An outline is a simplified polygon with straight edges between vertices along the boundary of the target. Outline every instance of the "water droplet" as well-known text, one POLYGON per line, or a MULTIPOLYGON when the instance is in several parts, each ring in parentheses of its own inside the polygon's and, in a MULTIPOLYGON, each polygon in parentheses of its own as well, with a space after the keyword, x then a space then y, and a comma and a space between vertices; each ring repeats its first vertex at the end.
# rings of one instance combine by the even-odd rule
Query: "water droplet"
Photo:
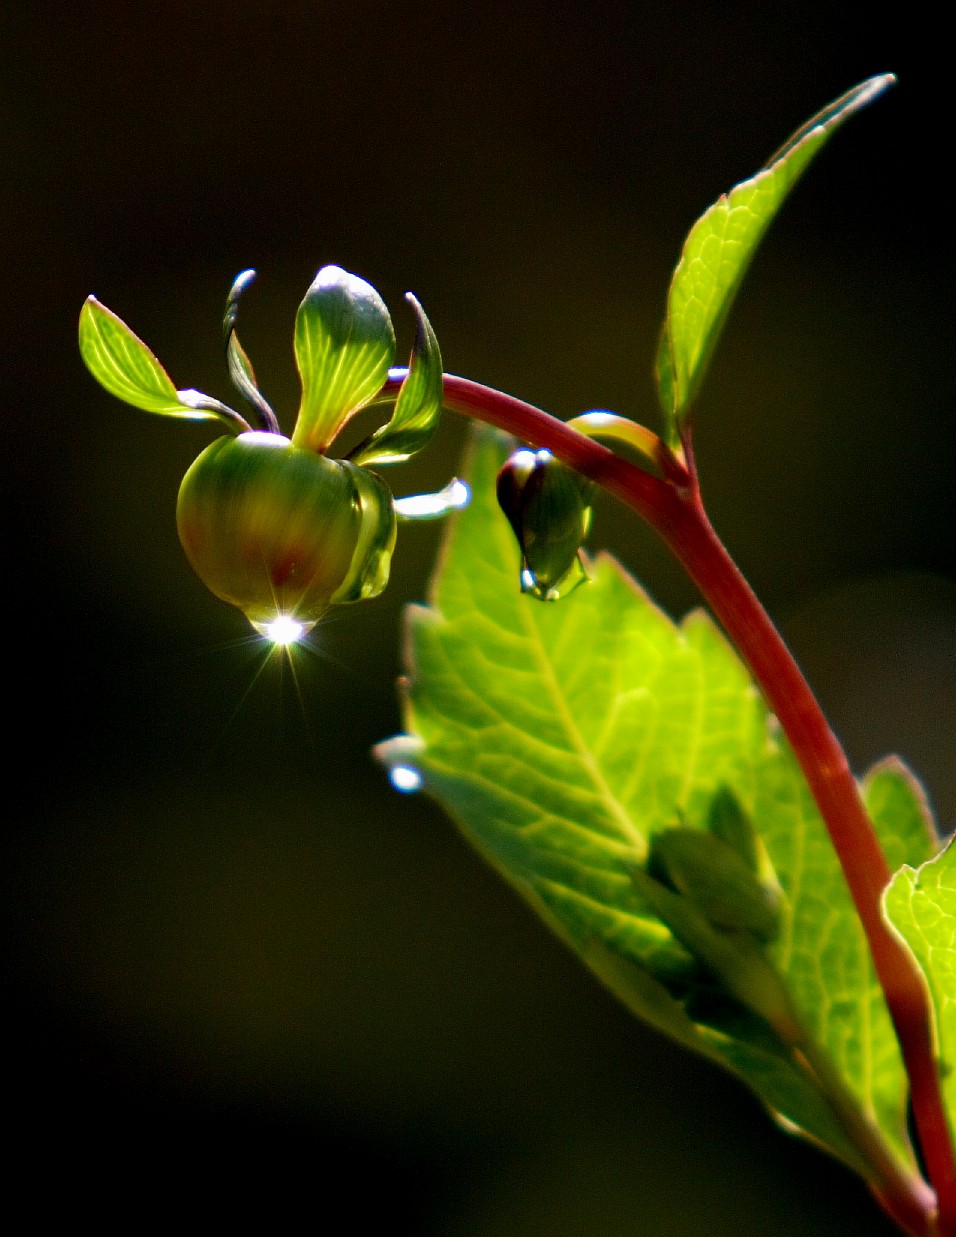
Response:
POLYGON ((389 779, 394 789, 404 794, 414 794, 423 787, 423 778, 420 772, 412 766, 403 764, 395 764, 389 770, 389 779))

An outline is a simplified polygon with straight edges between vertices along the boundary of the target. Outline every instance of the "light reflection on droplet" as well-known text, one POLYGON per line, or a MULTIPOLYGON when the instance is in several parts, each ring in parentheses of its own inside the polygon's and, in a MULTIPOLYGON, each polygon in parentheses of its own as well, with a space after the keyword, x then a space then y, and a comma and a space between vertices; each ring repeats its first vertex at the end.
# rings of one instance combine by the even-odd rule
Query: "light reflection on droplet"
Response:
POLYGON ((285 647, 291 646, 299 641, 306 635, 313 625, 304 623, 289 616, 280 614, 270 621, 262 623, 254 622, 253 626, 258 632, 276 646, 285 647))
POLYGON ((420 772, 412 766, 401 764, 395 764, 389 770, 389 779, 394 789, 404 794, 411 794, 420 790, 423 784, 423 778, 420 772))

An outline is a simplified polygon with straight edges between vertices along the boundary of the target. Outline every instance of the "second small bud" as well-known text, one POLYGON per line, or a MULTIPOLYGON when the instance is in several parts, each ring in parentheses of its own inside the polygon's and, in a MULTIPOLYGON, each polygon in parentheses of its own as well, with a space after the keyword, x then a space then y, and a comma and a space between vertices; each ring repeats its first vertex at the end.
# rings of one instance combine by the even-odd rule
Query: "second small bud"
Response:
POLYGON ((579 552, 590 528, 592 483, 554 457, 549 450, 517 450, 506 462, 497 477, 497 499, 516 536, 522 555, 520 587, 540 600, 553 601, 566 596, 587 578, 579 552))

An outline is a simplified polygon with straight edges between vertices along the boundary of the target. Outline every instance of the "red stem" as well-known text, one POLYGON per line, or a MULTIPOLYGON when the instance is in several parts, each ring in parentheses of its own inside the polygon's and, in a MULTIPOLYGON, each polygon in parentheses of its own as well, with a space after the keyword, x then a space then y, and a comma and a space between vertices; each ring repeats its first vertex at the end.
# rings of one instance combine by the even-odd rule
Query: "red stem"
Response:
MULTIPOLYGON (((712 529, 702 504, 688 441, 688 468, 664 447, 661 460, 664 479, 653 476, 530 404, 466 379, 446 374, 444 404, 449 409, 485 421, 538 448, 546 448, 627 504, 654 528, 684 566, 752 672, 792 746, 830 834, 866 934, 909 1075, 913 1110, 921 1147, 939 1208, 936 1217, 929 1193, 892 1198, 884 1182, 881 1202, 908 1231, 939 1237, 956 1237, 956 1166, 935 1057, 931 1010, 924 983, 909 955, 881 916, 881 895, 892 876, 841 747, 797 665, 769 617, 712 529)), ((403 374, 393 370, 388 385, 397 387, 403 374)))

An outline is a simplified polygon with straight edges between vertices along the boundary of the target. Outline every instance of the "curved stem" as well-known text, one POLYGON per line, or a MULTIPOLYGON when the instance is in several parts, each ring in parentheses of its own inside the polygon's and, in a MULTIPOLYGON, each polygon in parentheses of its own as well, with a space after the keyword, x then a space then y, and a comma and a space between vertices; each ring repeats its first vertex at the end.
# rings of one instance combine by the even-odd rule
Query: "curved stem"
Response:
MULTIPOLYGON (((939 1211, 922 1181, 877 1181, 875 1189, 887 1211, 908 1231, 932 1237, 956 1237, 956 1166, 936 1064, 931 1011, 924 984, 908 953, 883 919, 880 899, 891 874, 841 747, 797 665, 769 617, 710 525, 701 501, 689 440, 684 444, 687 466, 662 444, 659 457, 663 478, 652 475, 528 403, 466 379, 445 375, 445 407, 503 429, 535 447, 545 448, 620 499, 655 529, 689 573, 750 670, 788 738, 830 834, 868 940, 877 974, 887 1001, 910 1082, 913 1111, 922 1150, 939 1211)), ((398 386, 403 371, 391 371, 388 385, 398 386)))

